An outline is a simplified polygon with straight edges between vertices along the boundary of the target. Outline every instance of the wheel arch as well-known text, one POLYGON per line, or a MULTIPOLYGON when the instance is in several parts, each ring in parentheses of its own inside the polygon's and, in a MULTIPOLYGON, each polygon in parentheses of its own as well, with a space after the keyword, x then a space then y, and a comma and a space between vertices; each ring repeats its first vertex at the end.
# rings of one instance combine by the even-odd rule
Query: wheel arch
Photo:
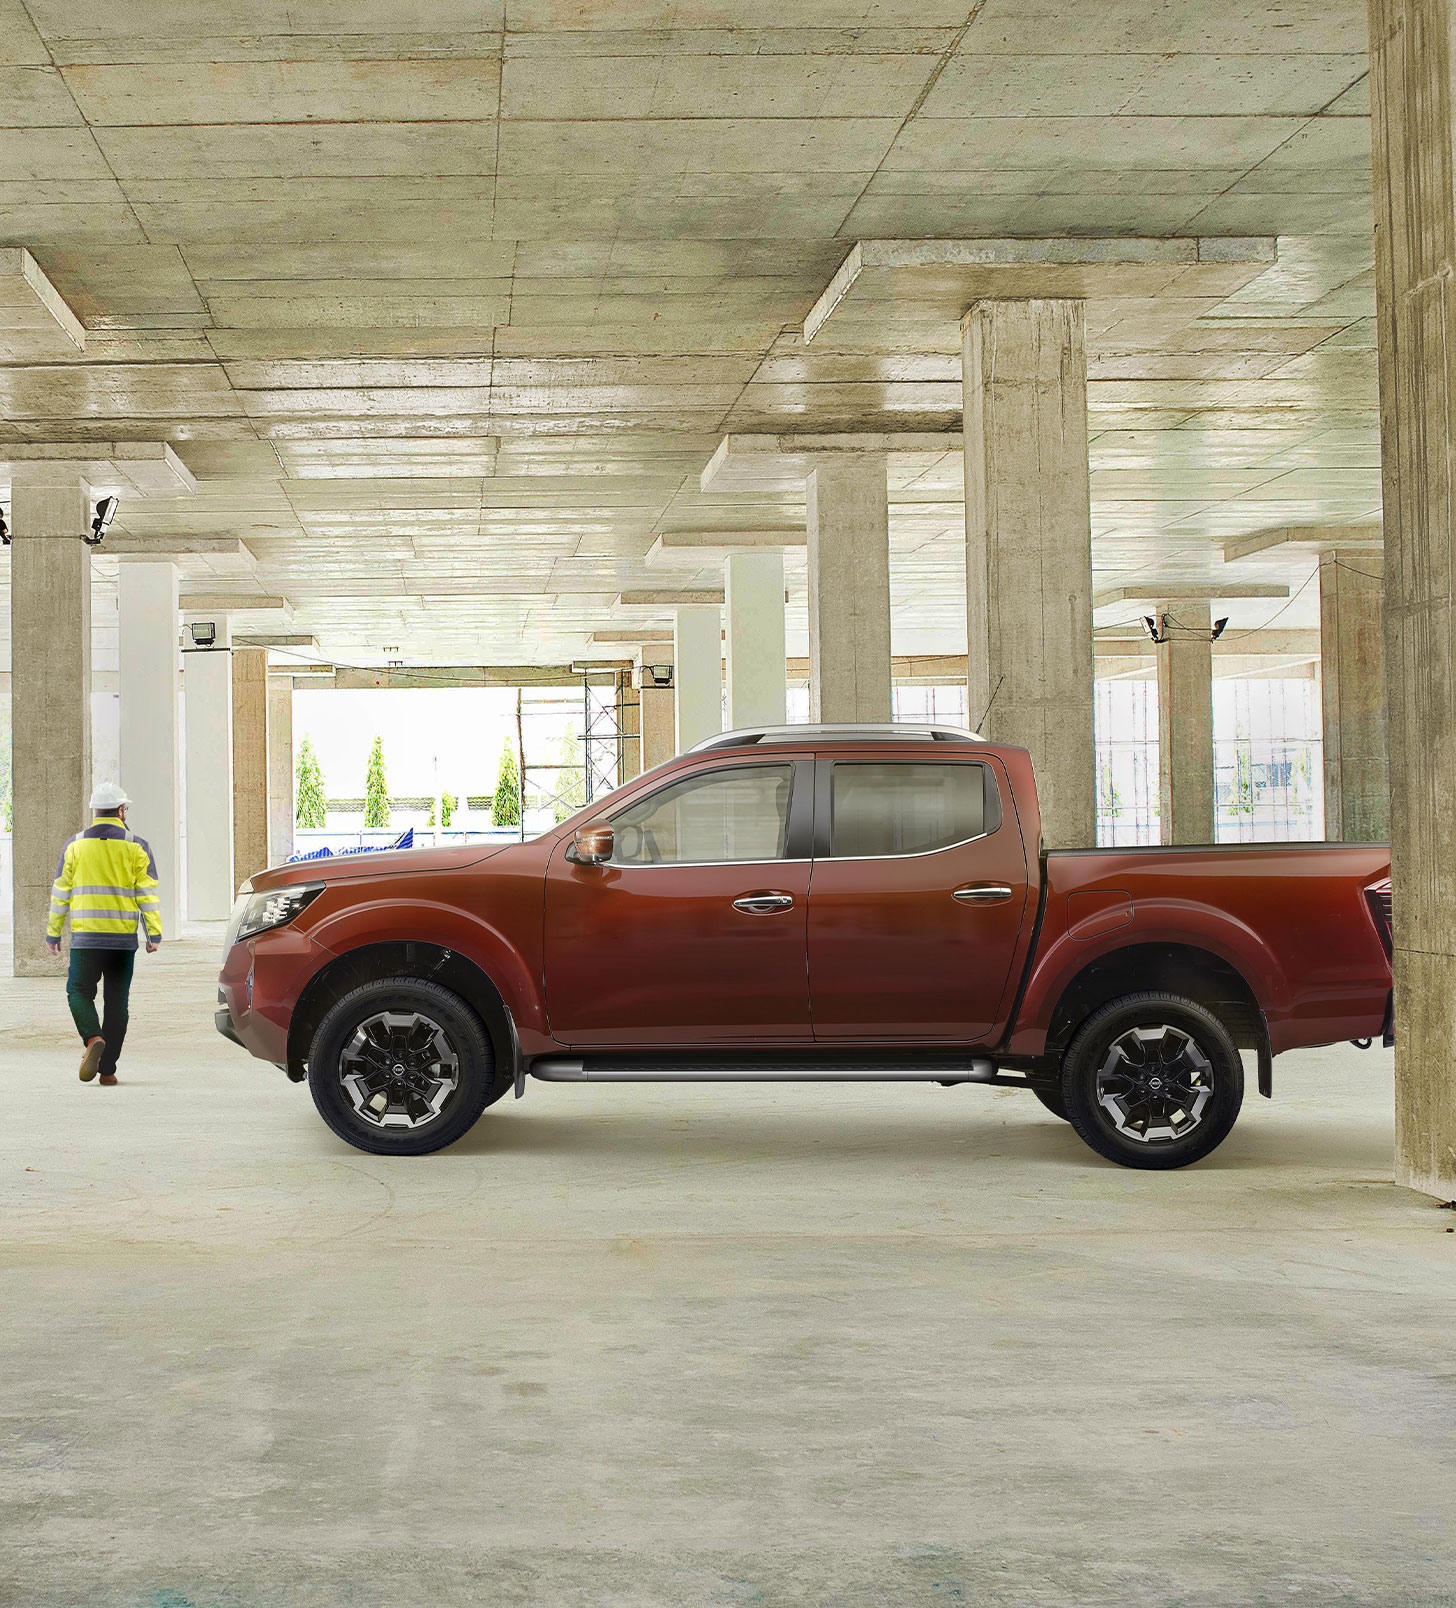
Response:
POLYGON ((454 950, 434 942, 407 940, 367 944, 340 954, 311 977, 297 1001, 289 1022, 286 1075, 297 1083, 306 1077, 307 1050, 318 1025, 334 1001, 353 988, 390 976, 411 976, 439 984, 462 998, 480 1018, 491 1044, 497 1085, 514 1081, 521 1058, 514 1021, 497 984, 474 961, 454 950))
POLYGON ((1178 994, 1204 1006, 1222 1022, 1236 1046, 1257 1051, 1260 1093, 1272 1094, 1272 1054, 1267 1020, 1254 990, 1240 970, 1224 957, 1197 945, 1153 941, 1108 951, 1090 961, 1065 984, 1050 1015, 1045 1054, 1060 1057, 1083 1022, 1096 1010, 1122 995, 1154 991, 1178 994))

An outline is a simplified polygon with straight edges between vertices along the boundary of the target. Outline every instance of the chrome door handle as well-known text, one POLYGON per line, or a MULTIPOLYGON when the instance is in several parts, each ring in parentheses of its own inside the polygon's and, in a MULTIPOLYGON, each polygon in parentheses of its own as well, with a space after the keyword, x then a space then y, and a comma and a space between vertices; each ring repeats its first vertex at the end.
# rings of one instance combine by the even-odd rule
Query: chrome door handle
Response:
POLYGON ((746 913, 761 914, 772 913, 792 908, 795 899, 789 894, 760 894, 741 897, 733 901, 733 908, 746 913))
POLYGON ((960 902, 977 904, 990 904, 1004 902, 1011 898, 1012 890, 1010 886, 1002 884, 980 884, 955 890, 952 894, 953 898, 960 902))

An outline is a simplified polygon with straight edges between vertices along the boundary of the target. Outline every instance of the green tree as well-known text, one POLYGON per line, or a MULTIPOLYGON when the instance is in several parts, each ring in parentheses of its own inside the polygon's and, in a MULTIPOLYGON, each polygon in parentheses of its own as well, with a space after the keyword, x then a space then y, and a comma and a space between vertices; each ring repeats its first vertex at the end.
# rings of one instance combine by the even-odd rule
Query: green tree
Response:
POLYGON ((518 826, 520 822, 520 779, 515 751, 508 742, 504 747, 491 811, 493 823, 498 826, 518 826))
POLYGON ((443 792, 440 799, 441 813, 441 828, 446 830, 450 827, 453 816, 459 805, 459 800, 455 795, 449 792, 443 792))
POLYGON ((366 774, 363 824, 366 829, 388 828, 390 824, 389 796, 381 736, 376 735, 373 741, 366 774))
POLYGON ((295 809, 296 826, 306 828, 324 828, 327 823, 327 808, 323 774, 310 738, 305 735, 300 746, 296 762, 295 809))
POLYGON ((559 746, 559 762, 562 768, 556 772, 557 780, 555 791, 554 814, 558 824, 585 806, 587 802, 585 780, 583 745, 575 730, 568 729, 561 739, 559 746))

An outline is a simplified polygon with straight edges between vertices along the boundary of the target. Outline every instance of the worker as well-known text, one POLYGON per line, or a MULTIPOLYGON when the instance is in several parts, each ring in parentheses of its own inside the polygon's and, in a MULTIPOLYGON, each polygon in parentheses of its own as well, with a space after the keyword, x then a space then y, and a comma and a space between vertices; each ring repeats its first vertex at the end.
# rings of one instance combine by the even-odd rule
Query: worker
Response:
POLYGON ((115 1086, 117 1065, 128 1024, 128 1005, 140 925, 144 928, 147 953, 155 952, 162 938, 156 865, 147 843, 126 829, 127 794, 115 783, 103 783, 95 788, 90 801, 94 824, 67 841, 62 851, 53 887, 46 943, 53 957, 60 954, 62 928, 69 914, 71 935, 67 999, 84 1046, 79 1079, 115 1086), (99 984, 104 984, 104 1012, 99 1021, 95 1001, 99 984))

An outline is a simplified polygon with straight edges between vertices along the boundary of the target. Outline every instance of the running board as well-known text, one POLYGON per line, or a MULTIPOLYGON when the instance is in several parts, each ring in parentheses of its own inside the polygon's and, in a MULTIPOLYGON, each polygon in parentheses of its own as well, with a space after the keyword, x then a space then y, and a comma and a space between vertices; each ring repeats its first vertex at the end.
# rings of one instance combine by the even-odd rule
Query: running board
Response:
POLYGON ((529 1067, 531 1077, 551 1082, 812 1082, 902 1081, 946 1084, 999 1081, 997 1063, 986 1056, 960 1056, 937 1059, 930 1056, 765 1056, 756 1058, 687 1060, 668 1057, 611 1058, 598 1056, 537 1058, 529 1067))

